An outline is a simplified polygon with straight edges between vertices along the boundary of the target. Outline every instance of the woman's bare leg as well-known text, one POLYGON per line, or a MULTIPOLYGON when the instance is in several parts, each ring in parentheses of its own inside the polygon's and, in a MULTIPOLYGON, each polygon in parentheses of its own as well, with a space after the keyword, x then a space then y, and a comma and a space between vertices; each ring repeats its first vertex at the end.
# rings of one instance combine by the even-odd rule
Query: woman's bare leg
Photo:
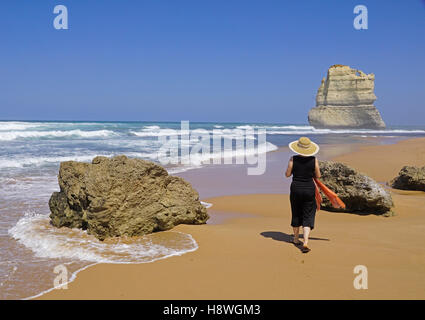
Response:
POLYGON ((304 246, 308 246, 309 235, 311 230, 310 227, 303 227, 303 232, 304 246))
POLYGON ((300 243, 299 238, 299 233, 300 227, 293 227, 294 234, 294 238, 293 241, 295 244, 299 244, 300 243))

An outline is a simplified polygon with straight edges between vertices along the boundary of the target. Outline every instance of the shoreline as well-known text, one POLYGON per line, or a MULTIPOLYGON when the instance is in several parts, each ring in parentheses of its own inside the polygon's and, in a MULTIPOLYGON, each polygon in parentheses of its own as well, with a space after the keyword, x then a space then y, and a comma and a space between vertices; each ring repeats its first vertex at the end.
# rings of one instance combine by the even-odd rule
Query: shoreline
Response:
MULTIPOLYGON (((198 249, 193 252, 151 263, 132 264, 124 266, 109 264, 89 265, 71 281, 68 290, 54 290, 36 297, 39 299, 220 299, 295 299, 299 298, 314 299, 345 299, 406 298, 392 292, 394 287, 381 281, 382 290, 369 290, 365 293, 354 290, 352 284, 354 277, 352 269, 341 275, 341 268, 347 269, 347 262, 336 260, 332 266, 323 259, 335 260, 339 253, 349 262, 353 256, 362 257, 361 249, 367 251, 363 254, 372 266, 371 275, 376 272, 375 267, 383 262, 375 256, 385 254, 383 261, 392 262, 397 272, 404 268, 396 258, 405 259, 410 267, 406 272, 417 276, 417 287, 407 287, 397 283, 399 289, 408 292, 407 299, 424 298, 425 286, 425 272, 415 269, 411 264, 412 260, 425 265, 425 252, 418 245, 414 252, 410 252, 415 246, 397 242, 388 240, 394 232, 399 233, 400 226, 407 228, 406 222, 418 222, 419 230, 425 225, 425 209, 412 210, 425 204, 425 193, 409 192, 391 192, 395 203, 397 216, 388 218, 373 216, 360 217, 356 215, 319 211, 317 215, 318 228, 312 232, 313 252, 303 256, 295 247, 287 243, 291 233, 288 220, 290 215, 288 194, 263 194, 233 195, 201 199, 214 205, 210 210, 217 216, 236 213, 218 224, 209 224, 197 226, 179 225, 172 230, 190 234, 198 244, 198 249), (373 246, 353 230, 341 232, 347 222, 354 226, 370 229, 369 223, 377 228, 394 224, 384 238, 384 243, 378 239, 378 252, 373 252, 373 246), (182 278, 192 275, 199 276, 206 272, 212 274, 213 281, 201 277, 197 280, 202 284, 203 289, 197 290, 197 283, 192 281, 181 282, 182 278), (297 283, 280 273, 275 265, 279 265, 300 276, 297 283), (349 283, 346 289, 322 281, 330 278, 349 283), (314 287, 310 297, 300 295, 301 288, 312 283, 314 287), (293 291, 289 292, 275 287, 276 282, 284 286, 281 277, 289 283, 293 291), (151 279, 168 273, 175 275, 157 283, 151 279), (393 246, 401 246, 409 254, 395 255, 393 246), (333 238, 340 239, 334 245, 335 252, 324 244, 333 242, 333 238), (256 234, 248 233, 257 231, 260 224, 265 230, 256 234), (347 234, 351 234, 357 242, 347 240, 347 234), (320 276, 314 266, 324 272, 320 276), (241 218, 236 214, 250 214, 241 218), (347 248, 355 251, 347 255, 347 248), (339 294, 330 293, 332 287, 339 294), (273 289, 267 288, 263 284, 269 284, 273 289), (335 272, 329 274, 327 267, 335 272), (222 270, 222 274, 217 274, 216 270, 222 270), (167 283, 171 283, 172 289, 168 288, 167 283), (217 252, 218 247, 225 252, 217 252), (273 271, 268 274, 269 267, 273 271), (230 263, 225 262, 231 257, 230 263)), ((333 160, 344 162, 374 178, 393 179, 388 175, 401 169, 376 164, 371 158, 377 161, 388 158, 388 154, 395 154, 401 150, 412 152, 407 159, 391 159, 391 165, 420 163, 425 148, 418 148, 418 144, 425 144, 425 138, 400 140, 396 144, 361 146, 351 152, 337 155, 333 160)), ((388 282, 391 271, 387 268, 384 273, 388 282)), ((377 241, 372 232, 363 235, 377 241)))

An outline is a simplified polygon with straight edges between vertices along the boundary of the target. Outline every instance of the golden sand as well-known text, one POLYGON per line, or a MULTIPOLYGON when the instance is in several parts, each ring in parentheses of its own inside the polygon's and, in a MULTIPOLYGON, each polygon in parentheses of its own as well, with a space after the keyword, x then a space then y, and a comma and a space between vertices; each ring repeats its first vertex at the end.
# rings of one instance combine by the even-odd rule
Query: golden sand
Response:
MULTIPOLYGON (((231 215, 220 223, 197 226, 181 224, 172 230, 191 234, 199 245, 199 249, 190 253, 152 263, 133 265, 100 264, 80 272, 75 281, 69 284, 67 290, 55 290, 39 298, 44 299, 425 299, 425 192, 392 191, 396 217, 367 216, 319 211, 316 216, 316 227, 312 232, 309 244, 313 251, 306 254, 301 253, 300 249, 291 243, 291 237, 289 196, 284 194, 264 194, 229 196, 207 199, 213 206, 209 211, 215 218, 226 217, 226 213, 247 213, 247 216, 231 215), (354 267, 363 264, 368 269, 368 289, 356 290, 353 285, 354 267)), ((337 156, 335 160, 344 162, 379 181, 389 181, 395 176, 403 165, 425 165, 425 138, 402 141, 393 145, 368 146, 347 154, 337 156)))

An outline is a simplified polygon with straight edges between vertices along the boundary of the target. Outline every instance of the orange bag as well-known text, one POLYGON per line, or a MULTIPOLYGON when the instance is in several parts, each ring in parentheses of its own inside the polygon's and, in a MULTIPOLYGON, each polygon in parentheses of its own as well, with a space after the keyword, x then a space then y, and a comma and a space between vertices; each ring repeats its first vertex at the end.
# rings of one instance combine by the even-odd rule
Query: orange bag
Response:
POLYGON ((320 188, 329 200, 334 208, 345 208, 346 207, 343 201, 332 191, 322 183, 319 179, 315 178, 313 178, 316 188, 315 192, 316 200, 316 204, 318 204, 317 209, 318 210, 320 209, 320 205, 322 201, 322 198, 320 194, 319 189, 320 188))

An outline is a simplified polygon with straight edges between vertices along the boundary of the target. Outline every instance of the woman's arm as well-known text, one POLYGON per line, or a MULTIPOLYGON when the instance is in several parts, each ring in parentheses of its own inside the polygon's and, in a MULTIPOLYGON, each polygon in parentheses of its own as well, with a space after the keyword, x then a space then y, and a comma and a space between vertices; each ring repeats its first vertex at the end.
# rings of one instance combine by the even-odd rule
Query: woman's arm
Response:
POLYGON ((292 175, 293 161, 293 157, 291 157, 288 163, 288 165, 285 175, 286 177, 290 177, 292 175))
POLYGON ((321 178, 321 176, 319 164, 317 157, 315 160, 315 178, 321 178))

